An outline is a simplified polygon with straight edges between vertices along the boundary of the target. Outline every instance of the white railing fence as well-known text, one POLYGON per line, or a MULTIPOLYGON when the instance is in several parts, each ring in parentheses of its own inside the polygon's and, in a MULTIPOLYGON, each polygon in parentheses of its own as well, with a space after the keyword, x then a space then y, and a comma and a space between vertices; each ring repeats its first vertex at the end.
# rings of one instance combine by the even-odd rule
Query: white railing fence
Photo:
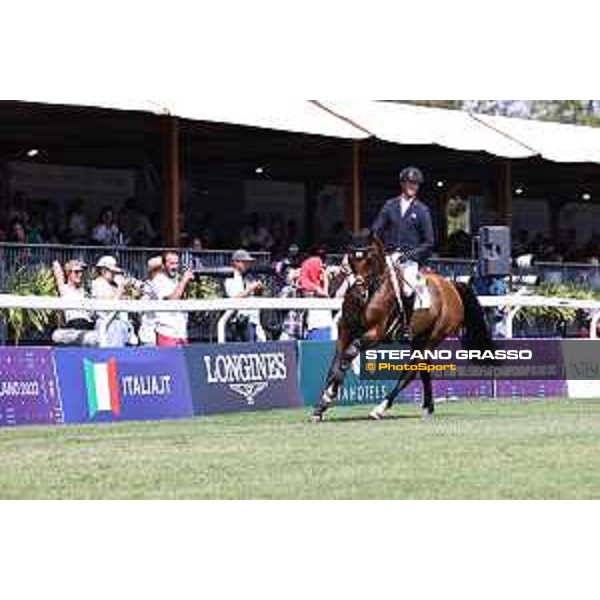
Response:
MULTIPOLYGON (((82 300, 53 297, 28 296, 0 294, 0 310, 13 308, 61 311, 71 309, 81 309, 96 312, 125 312, 134 313, 157 312, 224 312, 219 323, 219 343, 224 341, 225 327, 227 320, 235 311, 246 310, 322 310, 341 311, 342 299, 286 298, 248 298, 238 299, 230 298, 203 300, 160 301, 156 300, 82 300)), ((478 297, 483 307, 502 309, 506 337, 510 339, 514 337, 514 321, 519 311, 528 307, 557 307, 581 310, 587 313, 590 320, 590 338, 598 339, 597 331, 600 320, 600 301, 557 298, 518 294, 507 296, 490 296, 478 297)))

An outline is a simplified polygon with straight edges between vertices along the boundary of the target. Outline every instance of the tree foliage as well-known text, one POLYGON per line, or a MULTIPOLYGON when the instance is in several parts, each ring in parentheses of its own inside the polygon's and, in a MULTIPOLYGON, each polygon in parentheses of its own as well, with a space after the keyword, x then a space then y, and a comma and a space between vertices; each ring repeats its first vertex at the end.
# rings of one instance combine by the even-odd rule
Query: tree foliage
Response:
POLYGON ((526 118, 584 125, 600 126, 600 101, 596 100, 417 100, 415 101, 400 101, 423 106, 452 109, 458 109, 487 114, 526 118))

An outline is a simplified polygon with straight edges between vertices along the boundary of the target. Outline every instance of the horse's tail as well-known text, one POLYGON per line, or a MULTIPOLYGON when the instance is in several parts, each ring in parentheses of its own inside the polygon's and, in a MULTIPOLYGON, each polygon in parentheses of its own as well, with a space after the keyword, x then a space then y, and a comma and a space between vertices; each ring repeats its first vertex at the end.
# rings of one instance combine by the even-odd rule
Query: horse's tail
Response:
POLYGON ((462 300, 464 309, 464 317, 461 340, 464 346, 468 350, 478 350, 483 351, 490 350, 494 351, 495 345, 488 324, 486 320, 484 311, 475 292, 471 286, 456 281, 454 284, 462 300))

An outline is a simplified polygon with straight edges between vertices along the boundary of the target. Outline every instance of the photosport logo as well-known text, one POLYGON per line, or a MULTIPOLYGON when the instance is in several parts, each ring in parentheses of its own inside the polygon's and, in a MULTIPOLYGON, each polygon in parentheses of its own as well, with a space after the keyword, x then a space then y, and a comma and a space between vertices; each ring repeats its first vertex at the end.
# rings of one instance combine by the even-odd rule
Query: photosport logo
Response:
POLYGON ((274 353, 230 354, 221 354, 203 357, 206 370, 206 378, 209 385, 225 384, 234 392, 244 398, 248 406, 253 406, 260 394, 267 390, 272 381, 286 381, 288 374, 285 353, 281 352, 274 353))
POLYGON ((83 359, 84 368, 85 384, 87 395, 87 403, 90 418, 94 418, 98 413, 107 412, 112 413, 115 417, 119 417, 121 412, 121 403, 117 375, 117 366, 115 358, 111 358, 104 362, 94 362, 88 359, 83 359))

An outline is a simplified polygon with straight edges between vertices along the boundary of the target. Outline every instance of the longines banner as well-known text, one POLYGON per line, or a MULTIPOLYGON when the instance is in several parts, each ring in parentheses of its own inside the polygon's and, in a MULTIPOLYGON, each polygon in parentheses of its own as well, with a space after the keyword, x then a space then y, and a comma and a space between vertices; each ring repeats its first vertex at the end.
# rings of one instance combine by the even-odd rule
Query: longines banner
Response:
POLYGON ((232 412, 243 412, 270 409, 300 407, 301 403, 297 381, 296 343, 268 342, 270 343, 250 344, 197 345, 184 348, 194 405, 196 415, 203 415, 232 412))
POLYGON ((131 348, 94 350, 74 349, 56 349, 55 356, 64 414, 65 422, 75 423, 129 420, 151 420, 193 417, 191 396, 183 354, 180 349, 131 348))
POLYGON ((13 425, 62 423, 63 417, 56 378, 53 354, 50 348, 14 348, 2 347, 0 351, 0 426, 13 425))

